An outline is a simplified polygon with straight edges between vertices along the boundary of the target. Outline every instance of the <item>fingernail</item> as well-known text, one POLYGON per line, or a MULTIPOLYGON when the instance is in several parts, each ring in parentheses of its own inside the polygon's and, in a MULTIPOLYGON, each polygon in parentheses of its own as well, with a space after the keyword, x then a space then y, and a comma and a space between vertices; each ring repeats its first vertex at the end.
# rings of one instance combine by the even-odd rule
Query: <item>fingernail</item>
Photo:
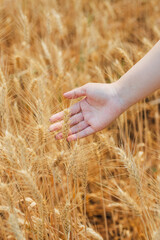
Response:
POLYGON ((66 95, 70 94, 70 90, 69 92, 66 92, 62 95, 66 95))
POLYGON ((49 128, 49 132, 50 131, 54 130, 52 128, 52 124, 49 128))
POLYGON ((73 140, 71 138, 67 138, 67 141, 70 142, 73 140))
POLYGON ((64 134, 60 133, 56 135, 56 139, 60 139, 64 136, 62 135, 64 134))
POLYGON ((73 141, 77 139, 76 135, 71 135, 73 136, 69 136, 68 139, 67 137, 68 141, 73 141))

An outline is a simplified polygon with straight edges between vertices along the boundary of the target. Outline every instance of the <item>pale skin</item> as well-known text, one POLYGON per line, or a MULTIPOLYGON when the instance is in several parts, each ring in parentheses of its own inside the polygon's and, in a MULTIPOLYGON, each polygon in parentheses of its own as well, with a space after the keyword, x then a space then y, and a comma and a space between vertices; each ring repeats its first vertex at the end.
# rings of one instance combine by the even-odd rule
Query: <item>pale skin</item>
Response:
MULTIPOLYGON (((117 81, 113 83, 108 84, 94 83, 89 83, 65 93, 64 92, 64 97, 69 99, 73 99, 83 97, 80 101, 73 105, 69 108, 70 112, 70 128, 67 140, 71 141, 86 137, 103 129, 106 127, 131 106, 147 96, 160 88, 160 41, 158 41, 154 47, 137 63, 126 73, 117 81)), ((51 131, 59 130, 60 132, 56 135, 56 139, 60 139, 64 137, 61 131, 63 124, 64 110, 51 116, 50 121, 52 123, 49 128, 50 132, 51 131)))

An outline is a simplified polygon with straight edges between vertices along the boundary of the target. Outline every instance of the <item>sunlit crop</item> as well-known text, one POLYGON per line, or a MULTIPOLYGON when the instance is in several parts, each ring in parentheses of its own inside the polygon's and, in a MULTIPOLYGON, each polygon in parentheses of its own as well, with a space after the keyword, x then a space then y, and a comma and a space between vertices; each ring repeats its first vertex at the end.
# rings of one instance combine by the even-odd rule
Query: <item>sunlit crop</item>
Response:
POLYGON ((148 52, 160 38, 160 5, 159 0, 86 0, 18 0, 0 0, 0 240, 44 240, 73 239, 116 240, 120 239, 129 240, 160 240, 160 114, 160 95, 158 91, 130 108, 108 127, 104 130, 84 139, 69 143, 65 140, 69 129, 67 111, 63 129, 64 139, 59 141, 55 139, 55 133, 48 131, 50 116, 70 106, 77 100, 65 100, 62 93, 89 82, 97 82, 110 83, 117 80, 148 52))

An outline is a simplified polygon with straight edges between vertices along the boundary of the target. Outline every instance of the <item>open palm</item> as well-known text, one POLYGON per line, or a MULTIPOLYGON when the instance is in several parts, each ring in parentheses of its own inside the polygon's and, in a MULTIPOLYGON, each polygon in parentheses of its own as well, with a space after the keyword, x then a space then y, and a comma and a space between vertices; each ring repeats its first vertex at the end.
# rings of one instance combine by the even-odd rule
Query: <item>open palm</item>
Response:
MULTIPOLYGON (((101 130, 105 128, 109 124, 118 116, 121 114, 122 110, 122 106, 121 106, 117 96, 116 89, 114 84, 108 84, 90 83, 78 88, 64 94, 64 96, 70 99, 77 98, 85 95, 85 98, 70 107, 70 128, 69 135, 67 139, 70 141, 75 140, 78 138, 82 138, 101 130)), ((50 131, 61 130, 63 125, 64 110, 53 115, 50 120, 53 124, 49 127, 50 131)), ((57 139, 62 139, 63 135, 60 131, 56 136, 57 139)))

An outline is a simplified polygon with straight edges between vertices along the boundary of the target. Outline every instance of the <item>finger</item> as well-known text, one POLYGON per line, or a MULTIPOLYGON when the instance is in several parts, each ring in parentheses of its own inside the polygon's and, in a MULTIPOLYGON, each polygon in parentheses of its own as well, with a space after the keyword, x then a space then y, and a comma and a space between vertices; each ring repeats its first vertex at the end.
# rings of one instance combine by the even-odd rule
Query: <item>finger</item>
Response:
MULTIPOLYGON (((89 126, 85 121, 81 121, 81 122, 75 125, 71 128, 70 129, 68 135, 72 135, 76 133, 81 131, 89 126)), ((62 139, 63 137, 63 133, 61 132, 56 135, 56 139, 62 139)))
POLYGON ((80 102, 82 101, 80 101, 76 103, 69 108, 71 116, 80 112, 81 111, 80 102))
POLYGON ((84 122, 86 121, 81 121, 81 122, 77 124, 70 128, 69 135, 71 135, 81 131, 88 127, 89 127, 88 123, 84 122))
POLYGON ((80 113, 73 115, 70 119, 70 126, 72 126, 82 121, 83 121, 84 118, 82 112, 78 112, 80 113))
POLYGON ((55 114, 51 116, 49 120, 51 121, 49 122, 53 122, 63 119, 64 115, 64 111, 62 111, 60 112, 55 114))
POLYGON ((63 135, 61 131, 60 133, 56 134, 55 138, 58 140, 59 140, 63 138, 63 135))
POLYGON ((83 138, 90 135, 94 133, 96 131, 91 127, 90 126, 81 131, 75 134, 70 135, 67 139, 69 141, 73 141, 78 139, 83 138))
MULTIPOLYGON (((70 114, 71 116, 81 111, 80 102, 82 101, 78 102, 73 105, 69 108, 70 114)), ((55 122, 59 120, 62 120, 64 117, 64 111, 62 111, 60 112, 55 114, 51 116, 49 120, 51 121, 49 122, 55 122)))
POLYGON ((87 95, 86 94, 86 91, 84 86, 77 88, 63 94, 66 98, 73 99, 83 96, 87 95))
MULTIPOLYGON (((69 125, 72 126, 80 122, 84 119, 82 113, 79 113, 74 115, 70 118, 69 123, 69 125)), ((62 127, 64 123, 64 121, 60 121, 60 122, 55 123, 51 125, 50 124, 49 131, 53 131, 60 130, 62 127)))
POLYGON ((49 131, 53 131, 60 130, 61 129, 63 125, 63 121, 59 122, 53 124, 49 127, 49 131))

